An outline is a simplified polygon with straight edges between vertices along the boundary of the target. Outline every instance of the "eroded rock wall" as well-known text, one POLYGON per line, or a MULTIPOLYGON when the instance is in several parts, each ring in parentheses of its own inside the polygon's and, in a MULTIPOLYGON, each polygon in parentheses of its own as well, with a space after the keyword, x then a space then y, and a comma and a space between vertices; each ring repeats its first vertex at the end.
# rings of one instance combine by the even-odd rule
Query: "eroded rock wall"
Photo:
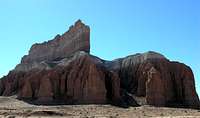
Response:
POLYGON ((67 104, 102 104, 109 103, 125 107, 130 106, 146 105, 161 106, 183 107, 198 108, 200 107, 199 99, 195 89, 195 82, 192 70, 187 65, 177 62, 171 61, 162 55, 152 51, 140 54, 140 53, 111 61, 106 61, 89 54, 90 50, 90 29, 79 20, 67 32, 62 35, 57 35, 53 40, 39 44, 34 44, 31 48, 28 55, 23 57, 20 64, 6 76, 0 80, 0 95, 7 96, 16 95, 23 100, 28 100, 32 103, 43 104, 56 104, 60 103, 67 104))
POLYGON ((78 20, 73 27, 72 25, 69 30, 62 35, 58 35, 52 40, 39 44, 34 44, 31 48, 28 55, 24 56, 21 61, 23 64, 36 62, 47 61, 58 60, 66 57, 71 55, 72 54, 77 51, 84 51, 88 53, 90 52, 90 27, 84 24, 79 20, 78 20))

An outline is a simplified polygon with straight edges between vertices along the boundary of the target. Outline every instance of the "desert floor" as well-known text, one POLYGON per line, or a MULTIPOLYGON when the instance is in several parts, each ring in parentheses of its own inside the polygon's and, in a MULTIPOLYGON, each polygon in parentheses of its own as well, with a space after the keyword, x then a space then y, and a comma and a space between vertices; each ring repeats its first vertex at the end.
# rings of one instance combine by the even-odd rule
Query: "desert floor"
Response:
POLYGON ((51 106, 37 106, 28 104, 22 101, 17 100, 12 97, 6 98, 8 97, 0 97, 0 118, 46 118, 50 117, 61 118, 63 117, 68 118, 146 118, 150 117, 157 118, 200 118, 200 110, 175 108, 159 108, 148 106, 135 107, 131 107, 126 109, 108 105, 71 105, 51 106))

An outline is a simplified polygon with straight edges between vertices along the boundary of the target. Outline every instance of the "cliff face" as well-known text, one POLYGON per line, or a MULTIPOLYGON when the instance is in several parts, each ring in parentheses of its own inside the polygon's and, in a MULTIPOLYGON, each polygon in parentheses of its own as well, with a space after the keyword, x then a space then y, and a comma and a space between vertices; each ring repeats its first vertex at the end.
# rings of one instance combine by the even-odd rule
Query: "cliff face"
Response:
MULTIPOLYGON (((18 97, 22 99, 27 98, 36 98, 36 102, 40 102, 44 103, 51 102, 54 100, 60 101, 67 104, 91 103, 106 103, 107 101, 106 96, 107 92, 105 83, 107 79, 112 79, 113 74, 108 71, 107 71, 101 66, 101 62, 98 58, 92 57, 88 54, 84 52, 78 52, 66 60, 63 60, 56 65, 56 67, 50 70, 46 70, 38 71, 40 70, 31 71, 27 73, 23 73, 24 78, 21 78, 21 82, 22 81, 26 82, 21 85, 22 87, 20 91, 18 93, 18 97), (111 74, 110 78, 105 78, 109 75, 107 74, 111 74), (31 74, 31 73, 35 73, 36 74, 31 74), (30 85, 31 87, 28 86, 30 85)), ((114 93, 117 95, 116 98, 119 98, 119 90, 114 93)), ((120 81, 118 81, 112 80, 113 83, 118 82, 120 81)), ((118 79, 120 78, 115 78, 118 79)))
POLYGON ((148 52, 146 53, 133 55, 113 61, 108 64, 111 70, 117 72, 120 78, 121 82, 121 88, 126 90, 129 93, 140 99, 144 98, 143 104, 148 104, 156 106, 180 106, 194 107, 198 108, 200 104, 199 103, 199 99, 197 94, 195 88, 194 78, 192 70, 186 65, 182 63, 171 61, 166 58, 162 55, 158 53, 154 52, 148 52))
POLYGON ((67 32, 62 35, 58 35, 52 40, 39 44, 34 44, 31 48, 29 52, 29 55, 27 55, 22 58, 22 62, 23 64, 28 63, 38 62, 45 61, 49 61, 58 60, 64 58, 77 51, 84 51, 88 53, 90 52, 90 30, 89 26, 84 25, 79 19, 75 24, 75 25, 70 27, 70 28, 67 32))
POLYGON ((0 95, 8 96, 13 95, 17 95, 19 99, 26 100, 35 104, 83 104, 81 103, 88 104, 90 103, 101 104, 109 103, 125 107, 130 106, 146 105, 161 106, 184 107, 199 108, 200 104, 195 88, 194 78, 192 70, 187 65, 177 62, 171 61, 161 54, 154 52, 150 52, 128 56, 128 57, 118 59, 111 61, 106 61, 89 54, 90 50, 89 27, 85 25, 80 21, 77 21, 69 30, 61 36, 56 36, 53 40, 40 44, 33 45, 29 52, 29 55, 22 58, 21 64, 17 65, 16 68, 0 80, 0 95))

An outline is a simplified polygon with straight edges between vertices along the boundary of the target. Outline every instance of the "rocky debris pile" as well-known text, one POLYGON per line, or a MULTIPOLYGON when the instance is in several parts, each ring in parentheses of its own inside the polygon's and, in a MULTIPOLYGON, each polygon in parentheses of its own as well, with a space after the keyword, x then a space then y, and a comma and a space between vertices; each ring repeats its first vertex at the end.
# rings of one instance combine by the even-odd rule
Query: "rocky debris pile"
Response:
POLYGON ((132 55, 127 57, 118 59, 111 61, 106 61, 90 54, 90 32, 89 27, 85 25, 79 20, 65 33, 62 36, 58 35, 53 40, 40 44, 33 45, 28 55, 23 57, 21 64, 17 65, 15 69, 10 72, 7 76, 3 77, 0 81, 0 95, 6 96, 17 95, 18 98, 34 104, 105 104, 109 103, 120 106, 126 107, 130 106, 147 105, 159 106, 182 107, 199 108, 200 104, 195 88, 194 78, 192 70, 188 66, 178 62, 174 62, 169 60, 161 54, 154 52, 149 52, 141 54, 132 55))

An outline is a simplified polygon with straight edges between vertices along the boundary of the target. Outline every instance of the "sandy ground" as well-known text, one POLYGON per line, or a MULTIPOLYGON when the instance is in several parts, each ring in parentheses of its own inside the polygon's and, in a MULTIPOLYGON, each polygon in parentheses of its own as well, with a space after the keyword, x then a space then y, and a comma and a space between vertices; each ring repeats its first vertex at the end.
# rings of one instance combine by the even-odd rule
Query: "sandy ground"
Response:
POLYGON ((150 118, 148 117, 157 118, 200 118, 200 110, 175 108, 158 108, 149 106, 135 107, 131 107, 127 109, 112 106, 108 105, 72 105, 52 106, 37 106, 28 104, 22 101, 17 100, 12 97, 6 98, 8 97, 0 97, 0 118, 47 118, 51 117, 56 118, 104 118, 150 118))

